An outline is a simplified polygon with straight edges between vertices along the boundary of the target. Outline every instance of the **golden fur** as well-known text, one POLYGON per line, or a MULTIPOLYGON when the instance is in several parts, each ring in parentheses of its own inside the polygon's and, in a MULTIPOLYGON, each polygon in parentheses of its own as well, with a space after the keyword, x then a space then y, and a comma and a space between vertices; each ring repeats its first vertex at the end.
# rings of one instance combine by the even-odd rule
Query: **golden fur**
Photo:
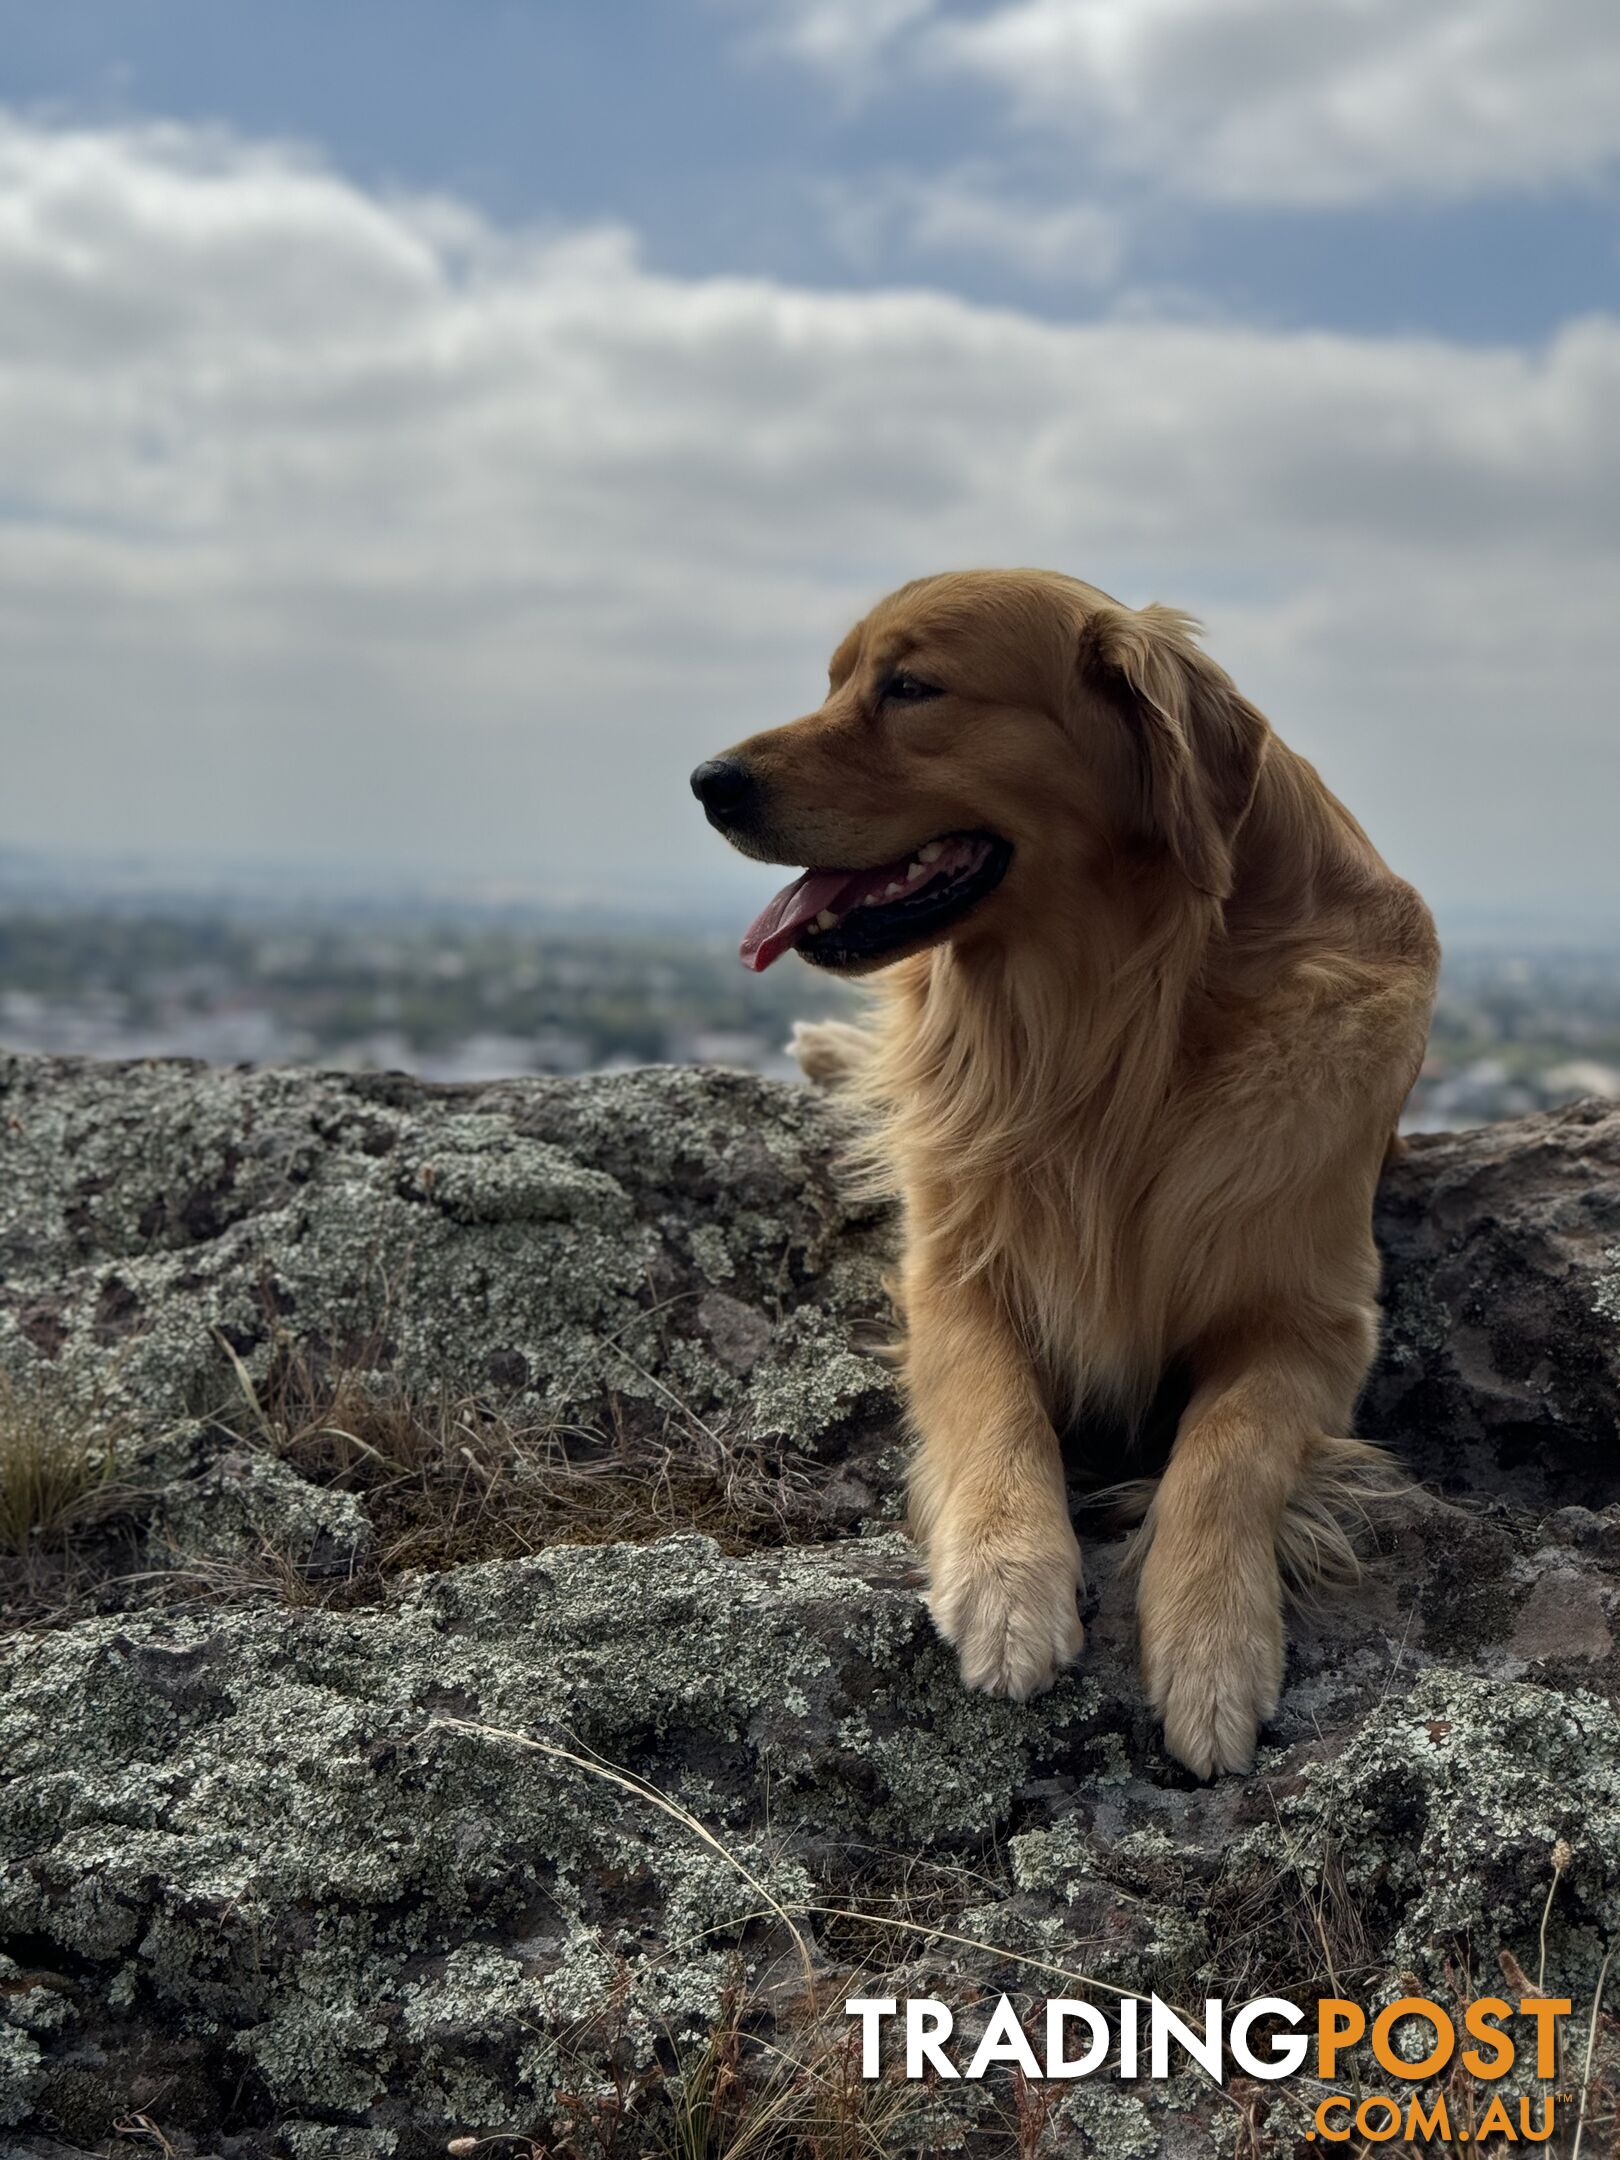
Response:
POLYGON ((947 831, 991 829, 1015 850, 1005 880, 964 919, 881 968, 876 1024, 800 1029, 799 1057, 812 1077, 848 1086, 871 1115, 865 1166, 901 1197, 906 1384, 916 1436, 911 1525, 929 1563, 931 1609, 971 1685, 1022 1697, 1080 1652, 1079 1549, 1068 1515, 1058 1430, 1088 1406, 1139 1416, 1173 1361, 1190 1371, 1192 1393, 1144 1524, 1138 1595, 1143 1679, 1173 1753, 1201 1775, 1245 1767, 1282 1684, 1284 1561, 1323 1526, 1323 1491, 1371 1453, 1344 1437, 1375 1346, 1378 1269, 1369 1223, 1375 1183, 1423 1051, 1438 954, 1429 914, 1323 784, 1195 643, 1189 619, 1162 606, 1128 610, 1092 586, 1044 572, 970 572, 916 581, 879 604, 840 644, 819 710, 738 745, 764 806, 738 845, 771 861, 870 868, 947 831), (945 694, 891 711, 882 686, 900 664, 945 694))

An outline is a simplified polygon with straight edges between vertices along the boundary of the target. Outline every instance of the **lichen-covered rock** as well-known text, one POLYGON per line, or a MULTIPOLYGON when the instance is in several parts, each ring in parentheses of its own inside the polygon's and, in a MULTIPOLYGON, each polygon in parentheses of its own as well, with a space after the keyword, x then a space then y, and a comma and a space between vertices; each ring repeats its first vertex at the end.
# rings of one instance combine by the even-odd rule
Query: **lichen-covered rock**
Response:
MULTIPOLYGON (((178 2154, 416 2160, 458 2136, 531 2136, 569 2155, 661 2150, 651 2064, 673 2079, 740 1999, 783 2048, 801 2044, 808 1989, 942 1995, 975 2032, 994 1995, 1149 1989, 1181 2002, 1275 1991, 1303 2001, 1347 1971, 1364 2000, 1493 1972, 1503 1950, 1587 2000, 1620 1921, 1619 1117, 1590 1110, 1415 1145, 1381 1200, 1391 1327, 1365 1417, 1437 1485, 1382 1520, 1364 1586, 1298 1622, 1284 1699, 1252 1777, 1199 1787, 1164 1756, 1135 1679, 1129 1585, 1112 1535, 1091 1534, 1085 1664, 1032 1705, 965 1696, 929 1625, 893 1508, 900 1410, 881 1344, 889 1224, 838 1191, 838 1112, 808 1092, 693 1071, 443 1091, 408 1081, 0 1060, 0 1367, 115 1409, 144 1494, 140 1582, 178 1570, 180 1603, 119 1591, 88 1618, 42 1612, 0 1650, 0 2151, 104 2153, 118 2123, 147 2111, 178 2154), (492 1391, 539 1425, 683 1449, 720 1434, 778 1450, 816 1503, 789 1543, 676 1536, 379 1577, 363 1602, 346 1594, 375 1547, 377 1494, 319 1483, 215 1414, 268 1382, 289 1342, 392 1388, 492 1391), (264 1546, 297 1563, 297 1604, 241 1563, 264 1546)), ((1040 2148, 1004 2082, 923 2093, 883 2148, 1204 2156, 1234 2150, 1240 2113, 1189 2072, 1158 2086, 1085 2081, 1055 2100, 1040 2148)), ((1293 2153, 1306 2120, 1283 2092, 1245 2152, 1293 2153)))
POLYGON ((155 1416, 177 1417, 233 1391, 232 1351, 259 1377, 277 1324, 418 1387, 494 1386, 559 1424, 621 1419, 665 1426, 674 1406, 778 1437, 815 1456, 893 1423, 894 1383, 879 1358, 852 1354, 852 1330, 882 1326, 882 1217, 841 1198, 833 1175, 838 1139, 823 1105, 807 1094, 737 1075, 693 1071, 439 1090, 401 1078, 226 1073, 180 1062, 117 1067, 0 1056, 0 1360, 32 1355, 155 1416))
POLYGON ((235 1448, 211 1460, 198 1476, 174 1476, 159 1487, 147 1525, 151 1557, 167 1557, 177 1568, 249 1566, 265 1552, 275 1553, 310 1580, 351 1575, 368 1554, 374 1535, 363 1505, 353 1493, 314 1485, 281 1460, 265 1453, 235 1448))
POLYGON ((0 1937, 49 1947, 92 1975, 66 1998, 94 2026, 100 1996, 117 1996, 137 2026, 214 2036, 221 2079, 252 2072, 276 2108, 295 2118, 358 2117, 405 2134, 422 2126, 517 2126, 543 2109, 559 2032, 599 2009, 621 1958, 637 1960, 636 2030, 701 2032, 717 2015, 734 1946, 769 1899, 798 1912, 815 1901, 807 1858, 845 1841, 905 1848, 984 1843, 1036 1766, 1081 1753, 1097 1690, 1081 1678, 1024 1713, 960 1692, 911 1586, 909 1550, 894 1538, 730 1561, 701 1539, 554 1554, 418 1580, 380 1612, 184 1616, 129 1628, 109 1619, 37 1639, 0 1694, 0 1846, 11 1863, 0 1891, 0 1937), (581 1765, 596 1761, 647 1780, 722 1837, 731 1859, 581 1765), (61 1757, 64 1720, 76 1733, 71 1768, 61 1757))
POLYGON ((1364 1427, 1413 1453, 1425 1471, 1565 1503, 1611 1501, 1620 1485, 1620 1108, 1590 1101, 1557 1113, 1451 1135, 1423 1135, 1386 1174, 1380 1194, 1379 1229, 1386 1260, 1384 1351, 1363 1408, 1364 1427))

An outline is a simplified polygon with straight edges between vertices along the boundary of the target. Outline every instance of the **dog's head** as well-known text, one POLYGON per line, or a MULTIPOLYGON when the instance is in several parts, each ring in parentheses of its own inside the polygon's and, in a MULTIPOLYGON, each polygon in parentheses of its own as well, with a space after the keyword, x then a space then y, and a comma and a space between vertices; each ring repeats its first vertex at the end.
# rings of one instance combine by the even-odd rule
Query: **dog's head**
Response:
POLYGON ((1071 919, 1078 899, 1156 866, 1187 890, 1223 898, 1231 887, 1233 841, 1254 793, 1267 727, 1193 641, 1189 619, 1167 608, 1124 609, 1095 588, 1051 573, 959 572, 910 583, 878 604, 841 642, 830 663, 828 696, 814 713, 751 737, 696 769, 691 782, 711 821, 740 851, 764 861, 811 866, 765 910, 743 941, 744 960, 761 969, 791 947, 819 966, 862 974, 934 943, 1010 937, 1035 916, 1071 919))

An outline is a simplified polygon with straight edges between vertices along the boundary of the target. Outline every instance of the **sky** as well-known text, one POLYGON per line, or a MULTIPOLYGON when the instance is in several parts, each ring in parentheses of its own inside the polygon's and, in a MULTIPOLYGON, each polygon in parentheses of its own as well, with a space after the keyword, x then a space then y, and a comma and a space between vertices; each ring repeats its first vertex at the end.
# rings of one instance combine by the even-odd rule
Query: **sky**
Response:
POLYGON ((344 0, 84 0, 50 9, 0 0, 0 848, 522 885, 604 900, 763 895, 771 875, 729 860, 688 799, 684 775, 702 754, 817 703, 828 653, 865 604, 909 575, 978 563, 1041 563, 1200 615, 1210 648, 1442 909, 1594 910, 1620 922, 1620 14, 1608 0, 857 0, 344 0))

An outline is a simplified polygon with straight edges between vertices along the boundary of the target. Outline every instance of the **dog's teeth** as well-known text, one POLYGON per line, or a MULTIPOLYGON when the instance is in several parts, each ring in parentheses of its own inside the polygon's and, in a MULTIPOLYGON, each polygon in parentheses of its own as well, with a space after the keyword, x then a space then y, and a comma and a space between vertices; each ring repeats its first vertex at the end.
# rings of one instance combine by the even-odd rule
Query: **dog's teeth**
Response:
POLYGON ((907 883, 913 883, 926 874, 927 865, 922 860, 914 860, 908 866, 906 876, 907 883))
POLYGON ((817 928, 824 931, 836 927, 839 918, 831 911, 827 909, 822 909, 815 919, 817 928))
POLYGON ((884 896, 886 898, 893 897, 903 892, 905 888, 903 883, 899 881, 892 881, 886 886, 884 896))
POLYGON ((929 864, 936 860, 943 851, 943 842, 936 840, 923 845, 918 851, 918 860, 924 864, 929 864))

